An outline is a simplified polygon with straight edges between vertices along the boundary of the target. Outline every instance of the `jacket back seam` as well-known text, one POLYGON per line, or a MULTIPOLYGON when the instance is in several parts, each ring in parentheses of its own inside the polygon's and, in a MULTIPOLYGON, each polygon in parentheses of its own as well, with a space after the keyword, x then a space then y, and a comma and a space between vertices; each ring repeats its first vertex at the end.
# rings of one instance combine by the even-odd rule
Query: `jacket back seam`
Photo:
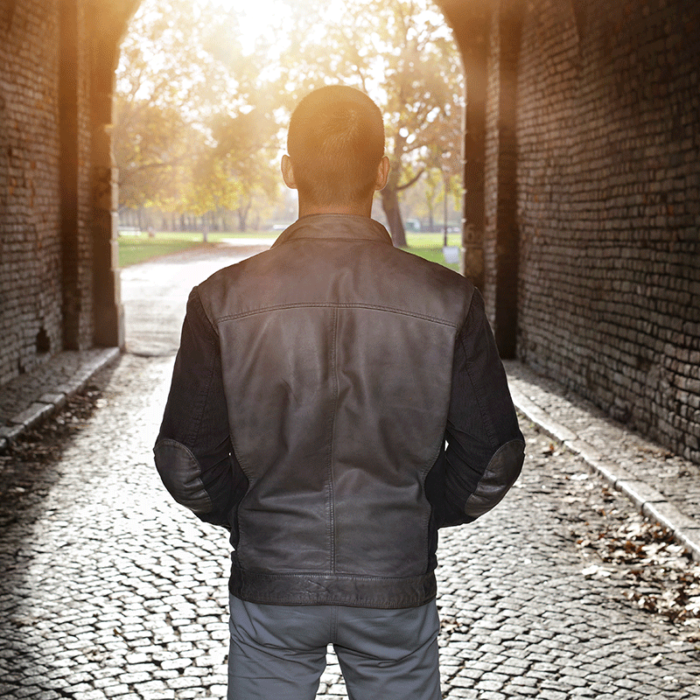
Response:
POLYGON ((424 320, 446 326, 455 328, 459 328, 459 323, 447 319, 437 318, 429 315, 406 311, 401 309, 379 305, 356 303, 312 302, 287 303, 286 304, 272 305, 249 311, 245 311, 234 314, 218 317, 217 324, 229 321, 274 311, 299 308, 367 309, 386 312, 424 320))
POLYGON ((329 518, 329 540, 330 570, 333 575, 336 571, 336 538, 334 478, 333 468, 334 462, 334 442, 339 393, 339 386, 337 360, 338 313, 336 308, 333 315, 333 324, 330 351, 330 361, 333 374, 333 390, 334 394, 332 415, 330 421, 330 430, 328 476, 329 518))

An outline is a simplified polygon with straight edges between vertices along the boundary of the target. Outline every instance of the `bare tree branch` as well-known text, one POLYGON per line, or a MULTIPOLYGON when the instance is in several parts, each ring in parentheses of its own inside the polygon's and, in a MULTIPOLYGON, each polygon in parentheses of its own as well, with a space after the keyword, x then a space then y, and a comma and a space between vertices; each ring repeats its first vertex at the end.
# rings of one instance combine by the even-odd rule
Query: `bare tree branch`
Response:
POLYGON ((402 191, 410 187, 417 182, 425 171, 425 168, 421 168, 417 174, 407 182, 396 187, 397 191, 402 191))

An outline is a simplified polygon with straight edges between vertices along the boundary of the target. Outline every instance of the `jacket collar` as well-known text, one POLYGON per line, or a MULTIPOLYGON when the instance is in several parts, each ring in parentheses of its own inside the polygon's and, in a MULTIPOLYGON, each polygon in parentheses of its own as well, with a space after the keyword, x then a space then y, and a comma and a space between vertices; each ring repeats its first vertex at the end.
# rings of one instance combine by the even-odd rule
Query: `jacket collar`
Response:
POLYGON ((273 247, 293 240, 308 239, 346 239, 365 240, 392 244, 391 238, 385 227, 378 222, 370 218, 362 216, 339 214, 316 214, 299 218, 296 222, 287 228, 274 242, 273 247))

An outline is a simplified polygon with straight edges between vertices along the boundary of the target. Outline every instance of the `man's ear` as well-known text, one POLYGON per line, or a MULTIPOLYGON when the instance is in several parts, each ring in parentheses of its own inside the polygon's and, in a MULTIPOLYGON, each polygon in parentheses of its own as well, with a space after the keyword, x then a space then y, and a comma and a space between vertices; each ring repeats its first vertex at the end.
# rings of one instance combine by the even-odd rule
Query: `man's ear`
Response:
POLYGON ((383 156, 379 164, 377 172, 377 178, 375 184, 375 191, 379 191, 383 189, 386 185, 388 178, 390 170, 390 164, 389 160, 387 156, 383 156))
POLYGON ((282 158, 281 165, 281 170, 284 182, 288 188, 293 189, 297 189, 297 188, 294 176, 292 162, 289 156, 285 154, 282 158))

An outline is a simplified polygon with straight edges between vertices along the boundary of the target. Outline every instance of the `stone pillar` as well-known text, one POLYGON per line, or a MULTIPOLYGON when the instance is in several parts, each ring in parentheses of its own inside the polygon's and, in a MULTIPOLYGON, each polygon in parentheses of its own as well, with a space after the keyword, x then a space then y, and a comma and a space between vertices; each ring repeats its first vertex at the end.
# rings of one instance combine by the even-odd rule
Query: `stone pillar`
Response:
POLYGON ((484 281, 484 205, 485 132, 487 79, 488 22, 482 17, 471 33, 473 42, 463 54, 466 78, 466 105, 464 119, 464 145, 463 149, 464 185, 463 218, 463 250, 462 273, 483 291, 484 281))
POLYGON ((464 200, 463 205, 462 238, 463 254, 461 268, 462 273, 479 288, 483 290, 484 278, 484 256, 483 249, 484 227, 484 175, 485 153, 485 122, 487 83, 487 64, 490 18, 490 3, 479 0, 468 2, 461 0, 439 0, 439 4, 452 30, 462 56, 466 82, 466 105, 464 118, 463 167, 464 200))
POLYGON ((99 346, 124 346, 124 314, 121 300, 118 258, 118 180, 112 152, 111 129, 113 114, 113 92, 117 45, 106 46, 102 44, 93 48, 92 92, 91 98, 92 154, 92 206, 93 262, 94 343, 99 346))
POLYGON ((92 204, 93 268, 94 340, 95 345, 124 347, 124 312, 121 300, 118 260, 118 181, 112 150, 111 130, 113 118, 113 102, 115 74, 119 58, 119 45, 131 19, 141 0, 91 0, 89 22, 92 35, 91 53, 92 59, 91 83, 92 177, 92 204))
POLYGON ((497 134, 492 135, 497 139, 496 162, 488 166, 495 169, 495 210, 491 213, 494 219, 488 226, 495 236, 495 270, 487 271, 487 277, 491 276, 495 282, 494 297, 489 305, 495 309, 495 316, 492 320, 497 345, 502 358, 514 358, 516 351, 518 295, 519 230, 517 222, 517 81, 523 11, 523 0, 501 0, 498 12, 497 38, 495 45, 497 54, 490 62, 497 72, 492 82, 498 93, 493 98, 496 113, 495 118, 497 134))

